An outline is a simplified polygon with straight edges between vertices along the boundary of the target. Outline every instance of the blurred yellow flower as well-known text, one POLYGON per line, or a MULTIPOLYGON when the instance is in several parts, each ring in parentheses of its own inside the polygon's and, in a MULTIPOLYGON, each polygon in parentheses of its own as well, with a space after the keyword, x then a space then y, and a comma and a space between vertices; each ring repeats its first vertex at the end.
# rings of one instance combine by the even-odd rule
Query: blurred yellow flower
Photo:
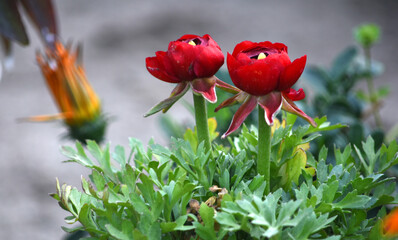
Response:
POLYGON ((48 86, 59 109, 60 113, 53 115, 46 115, 31 117, 28 119, 31 121, 47 121, 61 119, 69 126, 69 136, 83 142, 87 139, 101 141, 105 130, 106 123, 101 114, 101 104, 97 95, 86 78, 84 70, 81 62, 80 55, 81 48, 79 46, 73 51, 70 45, 64 46, 59 41, 55 43, 55 49, 46 49, 45 55, 37 53, 36 58, 48 86))

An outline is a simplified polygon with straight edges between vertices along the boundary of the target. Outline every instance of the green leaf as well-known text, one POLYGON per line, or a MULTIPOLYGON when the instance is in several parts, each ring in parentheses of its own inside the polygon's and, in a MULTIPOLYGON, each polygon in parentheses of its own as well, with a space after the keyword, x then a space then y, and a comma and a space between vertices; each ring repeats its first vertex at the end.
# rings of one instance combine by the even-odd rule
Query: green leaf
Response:
POLYGON ((240 226, 235 219, 233 215, 223 212, 220 213, 219 212, 215 218, 218 223, 222 225, 222 227, 228 231, 232 231, 230 232, 236 231, 240 229, 240 226))
POLYGON ((114 152, 112 153, 112 157, 115 161, 119 163, 122 169, 124 168, 127 163, 125 153, 125 151, 123 147, 118 145, 117 147, 116 145, 114 152))
POLYGON ((105 181, 103 177, 98 171, 94 170, 93 169, 91 176, 92 176, 92 180, 96 187, 98 191, 103 191, 105 187, 106 182, 105 181))
POLYGON ((106 224, 105 226, 108 231, 111 235, 112 236, 119 240, 131 240, 127 234, 122 231, 118 229, 114 226, 110 224, 106 224))
POLYGON ((371 199, 370 197, 363 195, 357 195, 357 190, 353 190, 353 191, 348 193, 342 200, 337 203, 334 204, 335 209, 336 208, 343 209, 366 209, 366 205, 371 199))
POLYGON ((228 191, 230 188, 230 175, 228 169, 224 169, 224 171, 221 176, 220 179, 220 187, 222 188, 226 188, 228 191))
POLYGON ((203 221, 204 226, 198 222, 194 222, 194 226, 196 227, 196 233, 203 239, 213 240, 217 239, 216 237, 216 233, 214 227, 214 209, 210 207, 209 207, 204 203, 203 202, 200 206, 199 213, 203 221))
POLYGON ((146 202, 150 203, 151 204, 153 199, 154 193, 155 192, 154 187, 153 181, 148 176, 144 174, 140 174, 140 177, 141 183, 137 183, 137 186, 141 192, 146 202))
POLYGON ((196 152, 197 147, 199 143, 198 144, 198 140, 197 136, 192 129, 189 128, 185 131, 184 136, 184 140, 188 141, 190 144, 193 150, 196 152))
POLYGON ((327 119, 325 115, 324 117, 320 118, 315 118, 314 121, 316 122, 317 126, 318 127, 314 127, 310 125, 306 133, 308 135, 312 133, 324 131, 329 131, 333 130, 347 127, 346 125, 340 124, 330 125, 330 122, 327 122, 327 119))
POLYGON ((331 75, 332 79, 336 79, 341 77, 345 71, 346 71, 357 54, 357 49, 354 47, 348 47, 348 48, 338 55, 336 59, 334 60, 331 71, 331 75))
POLYGON ((322 183, 327 181, 328 172, 327 171, 327 166, 325 162, 325 160, 321 159, 323 160, 320 160, 317 166, 317 176, 318 180, 322 183))
POLYGON ((150 212, 144 201, 137 195, 135 194, 131 194, 130 199, 130 200, 132 203, 135 210, 139 213, 143 215, 146 214, 144 215, 150 214, 150 212))
POLYGON ((328 93, 327 84, 330 78, 327 72, 322 68, 313 66, 308 66, 310 67, 306 67, 303 73, 303 77, 302 78, 309 82, 310 86, 311 86, 315 89, 317 93, 322 94, 326 94, 328 93))
POLYGON ((323 196, 322 198, 325 203, 332 203, 333 201, 339 186, 339 181, 337 180, 334 181, 325 185, 323 192, 323 196))
POLYGON ((280 185, 284 186, 284 189, 288 189, 290 188, 292 183, 298 184, 298 180, 300 175, 301 175, 302 169, 304 169, 306 165, 307 157, 306 158, 306 153, 303 149, 299 148, 296 152, 293 158, 289 160, 284 164, 283 164, 279 170, 279 175, 282 176, 280 185))
POLYGON ((79 222, 85 226, 85 228, 90 228, 95 229, 97 228, 93 218, 92 219, 91 211, 92 209, 90 205, 86 204, 84 204, 81 209, 79 213, 79 222))
POLYGON ((336 160, 336 164, 339 165, 347 166, 352 163, 354 163, 354 160, 351 155, 352 151, 351 145, 350 144, 346 146, 342 154, 341 151, 335 147, 334 151, 336 160))
POLYGON ((383 235, 383 223, 382 219, 378 219, 374 226, 372 228, 369 234, 368 240, 369 239, 382 240, 387 239, 385 240, 389 239, 384 236, 383 235))

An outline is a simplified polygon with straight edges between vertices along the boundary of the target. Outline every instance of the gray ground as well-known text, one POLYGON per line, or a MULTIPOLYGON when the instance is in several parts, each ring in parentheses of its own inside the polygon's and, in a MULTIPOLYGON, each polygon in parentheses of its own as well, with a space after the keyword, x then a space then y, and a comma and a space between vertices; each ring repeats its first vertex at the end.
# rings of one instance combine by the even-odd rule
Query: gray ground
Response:
MULTIPOLYGON (((145 119, 141 116, 152 106, 170 93, 173 86, 154 79, 145 69, 145 57, 154 55, 155 50, 165 50, 169 42, 186 33, 203 34, 209 33, 220 45, 224 53, 232 51, 235 44, 243 40, 262 41, 266 40, 283 42, 289 46, 289 52, 292 59, 308 54, 308 62, 327 65, 335 55, 348 45, 353 43, 351 29, 362 22, 374 22, 382 26, 383 39, 374 49, 374 57, 384 63, 386 68, 385 74, 377 80, 377 85, 390 84, 392 92, 382 111, 383 118, 387 126, 392 126, 398 119, 395 104, 398 100, 398 95, 393 92, 397 88, 396 77, 398 73, 396 57, 398 52, 396 46, 398 33, 397 28, 398 20, 397 15, 398 1, 319 1, 315 0, 283 1, 178 1, 156 1, 56 0, 63 40, 71 39, 84 42, 84 59, 87 76, 102 99, 105 111, 116 118, 110 126, 107 137, 113 144, 128 145, 128 137, 135 137, 147 142, 152 136, 160 143, 167 142, 159 129, 157 116, 145 119)), ((14 70, 3 77, 0 87, 0 239, 60 239, 64 234, 60 227, 66 214, 47 194, 55 191, 55 178, 59 177, 60 181, 79 186, 80 176, 88 173, 78 165, 61 163, 65 158, 59 152, 60 145, 71 145, 72 143, 60 137, 64 130, 56 123, 39 124, 31 123, 17 123, 17 118, 40 114, 55 113, 56 109, 34 60, 34 51, 40 47, 36 32, 30 32, 33 42, 29 48, 15 47, 16 61, 14 70)), ((169 111, 180 120, 191 118, 181 105, 169 111)))

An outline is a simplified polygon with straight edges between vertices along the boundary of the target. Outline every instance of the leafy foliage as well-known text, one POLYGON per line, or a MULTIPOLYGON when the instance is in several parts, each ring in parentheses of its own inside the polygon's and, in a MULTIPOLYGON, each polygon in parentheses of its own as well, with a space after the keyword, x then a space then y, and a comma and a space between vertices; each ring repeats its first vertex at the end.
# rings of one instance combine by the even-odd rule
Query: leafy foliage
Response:
POLYGON ((305 112, 312 116, 329 116, 330 122, 334 124, 339 123, 347 124, 350 127, 327 133, 316 141, 316 145, 312 145, 312 152, 318 153, 323 145, 331 148, 335 145, 339 147, 343 147, 350 143, 360 146, 365 136, 371 135, 375 141, 376 146, 380 147, 384 139, 385 132, 380 129, 372 129, 368 124, 364 123, 364 119, 378 109, 371 109, 370 103, 379 103, 388 93, 388 89, 381 87, 371 97, 362 90, 357 91, 356 88, 358 82, 363 80, 370 76, 374 77, 380 75, 383 70, 382 64, 372 61, 372 65, 370 71, 366 66, 364 58, 359 56, 357 48, 353 47, 349 47, 340 53, 335 59, 329 69, 319 66, 309 66, 304 70, 303 77, 313 89, 315 94, 312 100, 305 105, 305 112))
POLYGON ((92 141, 88 141, 86 149, 78 142, 75 147, 63 147, 63 153, 68 159, 92 170, 88 180, 82 177, 82 190, 57 182, 57 192, 52 195, 70 215, 65 219, 67 224, 80 223, 76 228, 64 228, 67 233, 85 229, 91 236, 84 239, 357 239, 368 239, 369 235, 375 236, 381 232, 372 229, 385 214, 384 205, 398 202, 392 195, 395 189, 395 180, 384 175, 385 171, 398 162, 398 144, 394 142, 376 149, 374 141, 370 136, 361 148, 348 144, 344 149, 334 148, 336 162, 332 165, 326 162, 328 151, 324 146, 316 157, 308 151, 308 143, 320 137, 320 132, 340 128, 342 125, 330 125, 325 118, 317 119, 318 128, 307 125, 293 127, 297 117, 288 114, 278 127, 273 128, 271 171, 273 175, 270 194, 265 195, 266 182, 263 177, 255 174, 255 161, 257 154, 257 129, 244 127, 241 134, 228 140, 231 145, 225 146, 213 142, 213 149, 210 153, 204 150, 203 143, 192 141, 197 138, 195 131, 186 131, 185 139, 172 138, 171 148, 167 148, 150 141, 146 148, 138 139, 130 139, 130 149, 127 154, 123 147, 117 145, 111 153, 109 144, 102 148, 92 141))

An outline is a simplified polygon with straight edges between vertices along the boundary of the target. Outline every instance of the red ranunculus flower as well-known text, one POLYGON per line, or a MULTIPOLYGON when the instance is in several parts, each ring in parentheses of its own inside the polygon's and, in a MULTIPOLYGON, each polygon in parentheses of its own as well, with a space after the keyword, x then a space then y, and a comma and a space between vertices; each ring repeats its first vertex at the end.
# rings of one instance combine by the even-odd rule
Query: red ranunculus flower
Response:
POLYGON ((227 60, 227 64, 230 76, 234 84, 241 90, 236 95, 220 104, 216 109, 216 111, 222 108, 233 104, 237 102, 244 102, 235 114, 229 128, 223 137, 227 136, 238 128, 258 103, 265 111, 265 119, 268 125, 272 125, 274 116, 282 108, 286 111, 293 113, 302 117, 315 126, 315 122, 295 105, 293 101, 301 100, 306 97, 304 92, 301 88, 297 91, 291 88, 300 77, 304 69, 306 62, 306 55, 303 56, 291 62, 287 52, 287 46, 281 43, 272 43, 268 41, 264 42, 256 43, 245 41, 236 46, 231 56, 228 52, 227 60))
POLYGON ((214 75, 224 63, 224 56, 219 46, 210 36, 206 34, 202 37, 195 35, 185 35, 175 41, 170 42, 167 52, 161 51, 156 52, 156 56, 146 58, 146 66, 148 71, 157 78, 163 81, 171 83, 178 83, 169 98, 164 100, 150 110, 145 116, 151 115, 162 110, 165 112, 180 98, 187 92, 190 86, 195 93, 200 94, 209 101, 213 103, 217 101, 215 90, 216 83, 221 81, 217 79, 214 75))

